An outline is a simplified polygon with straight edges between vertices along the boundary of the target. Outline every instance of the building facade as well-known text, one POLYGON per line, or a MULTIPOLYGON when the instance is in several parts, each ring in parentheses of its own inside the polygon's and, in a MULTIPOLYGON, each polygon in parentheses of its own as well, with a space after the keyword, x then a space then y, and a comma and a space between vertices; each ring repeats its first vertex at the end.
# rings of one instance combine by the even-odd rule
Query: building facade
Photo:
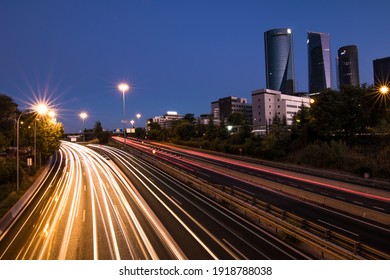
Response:
POLYGON ((385 85, 389 86, 390 84, 390 57, 386 57, 386 58, 377 59, 373 61, 374 79, 375 86, 378 87, 385 85))
POLYGON ((327 33, 312 32, 308 32, 308 37, 307 41, 308 49, 308 78, 309 86, 308 84, 309 93, 317 93, 329 88, 332 88, 331 58, 330 43, 330 35, 327 33))
POLYGON ((360 86, 359 70, 358 55, 358 49, 356 45, 351 45, 347 46, 339 47, 338 52, 337 60, 338 68, 338 84, 339 88, 346 85, 350 85, 358 87, 360 86))
POLYGON ((172 127, 174 122, 179 120, 183 119, 183 116, 174 111, 168 111, 167 113, 162 116, 157 116, 153 118, 152 119, 151 121, 155 123, 157 123, 163 128, 170 128, 172 127))
POLYGON ((266 82, 267 88, 279 91, 288 94, 292 94, 295 92, 294 75, 294 61, 293 48, 292 31, 288 28, 281 28, 279 29, 273 29, 265 32, 264 35, 265 60, 266 72, 266 82))
POLYGON ((211 102, 211 108, 212 112, 211 113, 216 121, 226 122, 229 117, 234 113, 239 113, 243 114, 248 124, 252 126, 252 106, 248 103, 246 98, 240 98, 232 96, 228 96, 230 97, 221 98, 217 101, 211 102))
POLYGON ((253 130, 260 129, 272 124, 272 121, 275 116, 277 116, 281 118, 285 117, 287 121, 287 125, 291 125, 293 120, 293 116, 299 111, 302 105, 309 107, 310 105, 310 98, 307 96, 302 96, 302 97, 283 94, 279 91, 268 89, 260 89, 252 91, 252 102, 253 124, 253 130))

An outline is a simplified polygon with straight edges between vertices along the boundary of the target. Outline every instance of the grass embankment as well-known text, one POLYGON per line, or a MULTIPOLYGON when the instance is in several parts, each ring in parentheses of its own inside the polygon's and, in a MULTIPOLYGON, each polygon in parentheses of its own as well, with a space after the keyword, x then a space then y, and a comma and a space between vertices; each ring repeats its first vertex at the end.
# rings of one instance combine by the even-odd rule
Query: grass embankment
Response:
POLYGON ((9 211, 24 194, 37 179, 41 173, 44 167, 39 168, 34 174, 30 175, 24 170, 21 171, 23 180, 20 181, 20 187, 19 191, 16 191, 16 183, 0 185, 0 219, 9 211))

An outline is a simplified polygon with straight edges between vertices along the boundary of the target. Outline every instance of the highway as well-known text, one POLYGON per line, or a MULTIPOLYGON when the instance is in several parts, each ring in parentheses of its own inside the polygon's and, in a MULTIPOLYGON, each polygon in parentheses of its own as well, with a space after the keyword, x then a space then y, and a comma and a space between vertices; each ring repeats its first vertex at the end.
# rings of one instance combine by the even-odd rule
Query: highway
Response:
POLYGON ((128 140, 128 144, 132 147, 149 154, 154 153, 155 158, 169 163, 185 171, 195 175, 214 184, 233 187, 252 196, 260 199, 278 207, 321 225, 355 240, 363 243, 388 253, 390 252, 390 230, 389 225, 385 225, 376 223, 363 218, 295 198, 270 190, 259 185, 253 184, 225 173, 219 172, 209 168, 210 163, 218 165, 230 166, 231 170, 239 170, 245 173, 251 172, 252 175, 260 170, 267 173, 267 176, 273 176, 274 181, 279 182, 282 175, 284 181, 289 180, 296 186, 300 186, 304 185, 305 188, 318 189, 322 192, 331 193, 333 190, 333 195, 347 198, 352 201, 361 200, 368 205, 375 205, 380 208, 383 212, 388 212, 390 208, 389 197, 368 195, 364 193, 346 190, 331 185, 325 184, 320 185, 316 182, 283 174, 282 171, 274 172, 267 171, 262 167, 249 164, 235 160, 209 155, 204 153, 170 147, 162 147, 141 142, 128 140), (209 163, 202 165, 202 161, 209 163))
POLYGON ((137 147, 149 147, 149 149, 158 149, 158 152, 167 158, 173 155, 176 157, 182 157, 186 159, 192 159, 238 171, 250 175, 299 188, 307 191, 336 199, 342 201, 372 209, 381 212, 390 214, 390 191, 383 191, 384 195, 378 195, 362 191, 343 188, 341 183, 334 181, 330 183, 325 183, 323 178, 311 179, 306 179, 302 176, 298 176, 290 172, 262 166, 253 162, 249 159, 245 161, 206 153, 193 150, 180 148, 158 143, 151 143, 135 141, 128 141, 137 147))
POLYGON ((0 237, 0 259, 12 260, 25 259, 35 260, 52 259, 90 260, 127 259, 306 259, 311 258, 276 238, 260 228, 246 221, 237 215, 152 166, 134 156, 112 148, 96 145, 93 150, 84 146, 63 141, 56 157, 54 166, 41 186, 23 211, 0 237))
POLYGON ((0 258, 9 260, 26 259, 40 260, 45 259, 80 259, 84 260, 111 259, 186 259, 186 257, 147 205, 137 193, 132 184, 117 171, 115 166, 93 151, 80 145, 62 142, 56 164, 58 169, 53 171, 55 175, 41 187, 37 194, 13 225, 0 238, 0 258))
POLYGON ((189 259, 305 259, 310 257, 276 238, 266 231, 251 223, 190 187, 175 179, 163 172, 157 167, 146 162, 136 156, 112 147, 96 145, 92 148, 97 149, 116 163, 137 187, 140 193, 163 223, 189 259))

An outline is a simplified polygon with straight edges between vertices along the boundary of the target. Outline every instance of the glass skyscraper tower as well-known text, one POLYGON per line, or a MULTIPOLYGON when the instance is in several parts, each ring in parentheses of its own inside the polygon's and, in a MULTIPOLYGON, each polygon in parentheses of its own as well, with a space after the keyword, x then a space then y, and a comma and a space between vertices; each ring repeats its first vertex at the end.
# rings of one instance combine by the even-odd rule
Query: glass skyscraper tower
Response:
POLYGON ((308 32, 308 38, 307 42, 308 48, 308 71, 309 93, 316 93, 332 87, 331 75, 330 42, 330 35, 327 33, 312 32, 308 32))
POLYGON ((295 90, 294 79, 294 64, 293 53, 292 34, 291 29, 282 28, 280 29, 273 29, 265 32, 264 35, 265 55, 266 71, 266 82, 267 88, 279 91, 286 94, 293 94, 295 90))
POLYGON ((352 85, 358 87, 360 86, 359 72, 358 55, 358 49, 356 45, 351 45, 347 46, 339 47, 337 60, 338 64, 338 72, 339 88, 345 85, 352 85))
POLYGON ((375 59, 373 62, 374 78, 375 86, 378 87, 385 85, 389 86, 390 82, 390 57, 385 57, 387 58, 375 59))

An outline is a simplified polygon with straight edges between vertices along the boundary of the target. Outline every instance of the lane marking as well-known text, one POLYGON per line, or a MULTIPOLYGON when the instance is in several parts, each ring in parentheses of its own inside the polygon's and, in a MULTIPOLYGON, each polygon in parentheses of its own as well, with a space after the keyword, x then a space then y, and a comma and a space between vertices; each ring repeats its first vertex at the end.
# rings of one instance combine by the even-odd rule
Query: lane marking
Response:
POLYGON ((223 243, 224 242, 240 255, 244 258, 242 259, 249 260, 249 258, 247 257, 239 250, 225 239, 222 239, 223 243))
POLYGON ((198 173, 209 178, 211 177, 211 176, 207 174, 200 171, 195 171, 198 173))
POLYGON ((364 205, 364 203, 357 201, 354 200, 353 202, 360 205, 364 205))
POLYGON ((170 197, 175 200, 179 205, 182 205, 182 203, 177 199, 173 196, 170 197))

